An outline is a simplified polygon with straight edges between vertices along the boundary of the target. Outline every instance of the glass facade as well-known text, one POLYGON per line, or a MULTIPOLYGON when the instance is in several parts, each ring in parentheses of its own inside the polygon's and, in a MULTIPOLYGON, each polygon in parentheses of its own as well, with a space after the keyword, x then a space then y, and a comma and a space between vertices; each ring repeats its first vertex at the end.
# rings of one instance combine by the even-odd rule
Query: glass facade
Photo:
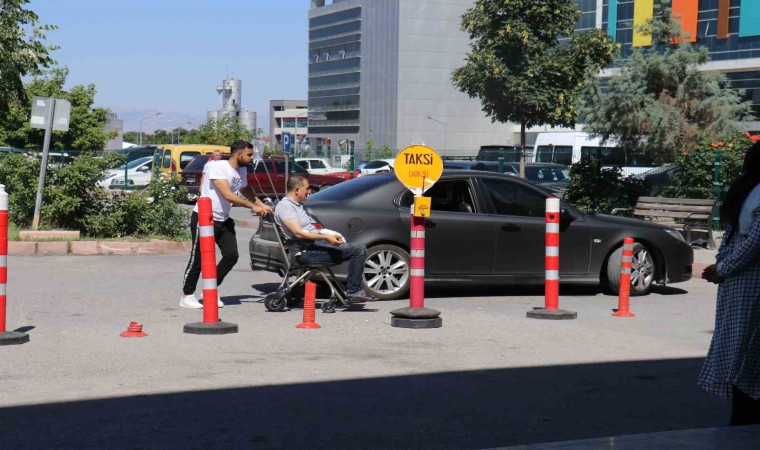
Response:
MULTIPOLYGON (((674 14, 678 15, 684 29, 690 36, 688 41, 708 49, 713 63, 720 64, 735 88, 745 90, 746 98, 753 103, 756 114, 760 113, 760 61, 753 60, 760 57, 760 0, 672 0, 671 4, 674 14)), ((575 0, 582 14, 576 28, 578 30, 588 29, 590 24, 599 22, 595 14, 601 1, 601 25, 621 46, 621 52, 624 57, 630 54, 633 48, 647 45, 646 39, 642 40, 640 36, 635 36, 635 25, 652 16, 653 0, 575 0)))
POLYGON ((361 6, 309 19, 309 56, 308 73, 309 135, 314 136, 359 133, 361 58, 361 6))

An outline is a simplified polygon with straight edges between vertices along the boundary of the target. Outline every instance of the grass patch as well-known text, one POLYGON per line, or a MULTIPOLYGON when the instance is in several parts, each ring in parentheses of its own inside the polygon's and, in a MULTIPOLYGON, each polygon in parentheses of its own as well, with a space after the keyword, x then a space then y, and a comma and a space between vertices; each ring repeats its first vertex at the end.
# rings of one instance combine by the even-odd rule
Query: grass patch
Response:
POLYGON ((8 237, 9 241, 18 241, 19 239, 19 232, 20 230, 18 226, 11 222, 9 222, 8 237))

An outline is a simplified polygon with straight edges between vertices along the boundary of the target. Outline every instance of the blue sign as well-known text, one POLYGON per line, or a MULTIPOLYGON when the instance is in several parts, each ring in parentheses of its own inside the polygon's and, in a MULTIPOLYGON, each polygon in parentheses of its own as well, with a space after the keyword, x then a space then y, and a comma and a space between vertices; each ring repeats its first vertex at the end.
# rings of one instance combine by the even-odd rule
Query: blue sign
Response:
POLYGON ((289 133, 283 132, 282 134, 282 138, 283 150, 286 154, 291 152, 291 134, 289 133))

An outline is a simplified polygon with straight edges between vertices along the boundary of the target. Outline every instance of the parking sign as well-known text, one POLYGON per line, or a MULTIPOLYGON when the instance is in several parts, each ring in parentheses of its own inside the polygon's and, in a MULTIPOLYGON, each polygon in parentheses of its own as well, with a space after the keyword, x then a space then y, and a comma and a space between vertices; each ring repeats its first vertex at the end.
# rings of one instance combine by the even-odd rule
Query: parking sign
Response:
POLYGON ((283 150, 286 154, 291 152, 291 134, 289 133, 282 133, 282 136, 283 150))

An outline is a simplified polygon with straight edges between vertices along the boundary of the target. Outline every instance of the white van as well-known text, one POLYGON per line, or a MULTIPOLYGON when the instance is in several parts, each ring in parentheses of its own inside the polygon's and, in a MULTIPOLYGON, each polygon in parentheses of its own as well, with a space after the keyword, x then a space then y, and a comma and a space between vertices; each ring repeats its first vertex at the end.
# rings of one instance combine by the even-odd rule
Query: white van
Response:
POLYGON ((583 156, 589 156, 600 159, 603 167, 620 167, 624 176, 642 173, 656 166, 652 158, 646 155, 627 152, 617 147, 617 143, 613 139, 602 144, 601 138, 592 138, 588 133, 580 132, 544 132, 537 135, 532 158, 532 162, 549 162, 569 165, 579 162, 583 156))

